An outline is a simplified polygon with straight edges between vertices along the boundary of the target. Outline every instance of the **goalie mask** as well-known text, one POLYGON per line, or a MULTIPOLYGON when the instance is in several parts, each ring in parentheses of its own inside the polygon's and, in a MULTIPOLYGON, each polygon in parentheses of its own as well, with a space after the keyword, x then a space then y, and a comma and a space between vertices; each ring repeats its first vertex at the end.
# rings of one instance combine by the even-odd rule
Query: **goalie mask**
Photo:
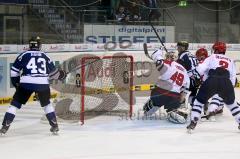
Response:
POLYGON ((196 51, 196 56, 198 60, 198 61, 202 61, 208 57, 208 53, 206 49, 205 48, 201 48, 196 51))
POLYGON ((165 55, 165 58, 166 60, 175 61, 177 60, 177 56, 175 52, 171 51, 169 53, 168 51, 165 55))
POLYGON ((212 53, 217 54, 225 54, 226 50, 226 44, 223 42, 215 42, 213 46, 212 47, 212 53))
POLYGON ((33 51, 38 51, 42 48, 41 47, 40 37, 35 37, 37 38, 32 37, 29 41, 29 49, 33 51))

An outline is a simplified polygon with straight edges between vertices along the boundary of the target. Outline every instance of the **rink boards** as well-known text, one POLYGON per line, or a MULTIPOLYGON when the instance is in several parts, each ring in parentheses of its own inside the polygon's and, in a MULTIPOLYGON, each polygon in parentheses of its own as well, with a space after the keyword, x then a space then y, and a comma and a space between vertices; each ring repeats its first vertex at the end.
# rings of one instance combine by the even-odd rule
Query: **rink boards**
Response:
MULTIPOLYGON (((67 49, 72 51, 67 51, 66 49, 58 50, 60 48, 54 50, 50 50, 45 47, 44 50, 49 51, 48 56, 53 60, 56 65, 62 65, 63 61, 67 61, 67 65, 76 57, 82 56, 87 54, 97 56, 103 56, 121 54, 128 55, 132 55, 134 59, 134 82, 133 80, 134 85, 132 89, 135 91, 146 91, 151 90, 154 86, 154 79, 156 79, 157 75, 154 71, 155 65, 146 57, 141 49, 141 44, 135 44, 127 49, 122 49, 116 46, 113 51, 106 50, 106 48, 100 47, 95 46, 94 51, 88 48, 88 44, 81 44, 83 45, 77 44, 81 46, 83 51, 74 51, 71 48, 72 44, 67 44, 71 46, 67 49), (149 78, 151 79, 149 83, 149 78)), ((15 59, 17 55, 13 50, 13 53, 8 52, 4 53, 0 53, 0 77, 1 75, 0 82, 0 105, 6 104, 11 101, 11 97, 15 90, 10 82, 10 68, 15 59)), ((226 54, 230 57, 236 61, 237 73, 240 73, 240 53, 239 49, 231 47, 226 54)), ((149 47, 149 52, 153 51, 157 47, 159 47, 159 44, 153 45, 152 43, 149 47)), ((55 98, 57 96, 58 92, 52 92, 52 98, 55 98)), ((189 47, 192 48, 191 52, 194 54, 197 48, 195 47, 189 47)), ((169 46, 169 50, 173 50, 174 43, 169 46)), ((34 101, 34 96, 30 99, 34 101)), ((238 88, 240 85, 240 83, 238 83, 238 88)), ((105 47, 107 45, 101 45, 105 47)), ((206 45, 206 48, 210 46, 206 45)), ((196 47, 200 47, 199 43, 198 46, 196 47)), ((93 45, 90 46, 93 47, 93 45)))

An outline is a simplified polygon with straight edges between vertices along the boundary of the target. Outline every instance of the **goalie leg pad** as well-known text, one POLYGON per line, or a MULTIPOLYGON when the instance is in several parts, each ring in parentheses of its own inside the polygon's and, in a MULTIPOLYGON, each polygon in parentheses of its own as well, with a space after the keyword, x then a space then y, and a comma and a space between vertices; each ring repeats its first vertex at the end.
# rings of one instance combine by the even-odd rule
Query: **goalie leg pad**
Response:
POLYGON ((144 106, 143 108, 144 112, 144 115, 148 116, 152 116, 159 108, 158 106, 154 106, 152 101, 150 98, 144 106))
POLYGON ((179 112, 178 110, 174 110, 170 112, 168 112, 167 119, 171 122, 177 124, 183 124, 187 122, 187 114, 182 113, 184 112, 179 112))

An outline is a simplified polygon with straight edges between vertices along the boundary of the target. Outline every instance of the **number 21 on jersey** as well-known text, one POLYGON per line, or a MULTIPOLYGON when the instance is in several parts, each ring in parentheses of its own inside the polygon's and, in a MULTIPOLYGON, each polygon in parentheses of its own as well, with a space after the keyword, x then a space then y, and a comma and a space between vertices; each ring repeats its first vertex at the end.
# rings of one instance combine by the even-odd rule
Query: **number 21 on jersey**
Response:
POLYGON ((27 67, 27 69, 31 70, 31 73, 34 74, 38 74, 38 73, 42 74, 46 74, 46 69, 47 71, 46 66, 46 60, 43 58, 38 58, 32 57, 29 61, 26 67, 27 67))

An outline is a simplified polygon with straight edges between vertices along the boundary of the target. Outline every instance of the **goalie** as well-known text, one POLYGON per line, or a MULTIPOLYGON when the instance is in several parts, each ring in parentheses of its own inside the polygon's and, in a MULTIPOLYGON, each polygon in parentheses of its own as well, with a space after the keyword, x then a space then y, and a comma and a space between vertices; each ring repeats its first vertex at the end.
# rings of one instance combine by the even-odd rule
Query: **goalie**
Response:
POLYGON ((146 116, 150 116, 154 114, 158 109, 164 105, 165 110, 166 108, 167 114, 167 119, 171 122, 179 124, 183 124, 186 123, 188 114, 177 109, 180 107, 181 103, 182 95, 189 91, 187 91, 189 87, 190 83, 189 77, 185 68, 181 65, 176 62, 175 61, 175 57, 174 52, 170 52, 165 54, 165 60, 164 58, 163 51, 160 49, 154 52, 151 56, 151 57, 156 64, 156 68, 159 72, 159 76, 157 81, 156 84, 157 87, 152 90, 150 98, 144 106, 143 108, 145 117, 146 116))

